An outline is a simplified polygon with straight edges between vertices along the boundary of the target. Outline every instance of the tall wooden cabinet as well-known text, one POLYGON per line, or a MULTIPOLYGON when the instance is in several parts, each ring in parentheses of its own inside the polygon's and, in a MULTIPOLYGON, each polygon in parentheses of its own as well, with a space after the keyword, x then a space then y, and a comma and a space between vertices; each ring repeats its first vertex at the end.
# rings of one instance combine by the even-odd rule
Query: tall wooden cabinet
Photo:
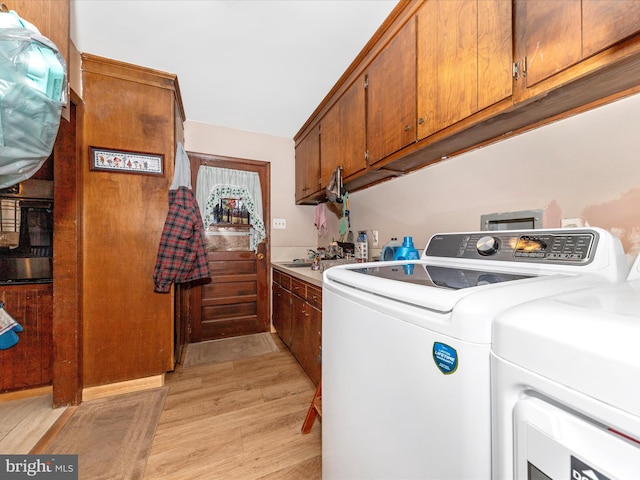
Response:
POLYGON ((89 387, 157 375, 173 368, 174 314, 173 294, 154 293, 153 273, 160 237, 168 210, 168 191, 173 177, 176 142, 182 141, 184 116, 177 79, 175 75, 86 54, 82 54, 83 98, 85 104, 83 150, 84 155, 82 212, 83 218, 83 359, 84 386, 89 387), (163 155, 164 171, 162 175, 123 173, 90 169, 89 148, 94 147, 163 155))

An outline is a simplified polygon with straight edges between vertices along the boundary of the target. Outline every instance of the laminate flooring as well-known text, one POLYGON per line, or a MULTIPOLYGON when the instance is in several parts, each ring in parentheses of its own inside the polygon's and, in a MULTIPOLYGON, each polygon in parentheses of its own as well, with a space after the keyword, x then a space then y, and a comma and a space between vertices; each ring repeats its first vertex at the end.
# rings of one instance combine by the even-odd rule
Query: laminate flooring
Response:
POLYGON ((0 402, 0 454, 28 454, 31 450, 63 414, 67 408, 52 409, 52 394, 45 394, 32 397, 0 402))
MULTIPOLYGON (((165 383, 169 391, 156 432, 143 480, 216 480, 321 480, 321 425, 318 419, 309 434, 302 434, 300 430, 316 388, 277 335, 273 334, 278 352, 226 363, 203 365, 184 368, 180 365, 166 376, 165 383)), ((4 423, 5 430, 0 429, 0 453, 28 453, 47 430, 42 424, 52 425, 63 410, 51 410, 51 395, 29 399, 11 401, 11 407, 0 408, 0 425, 4 423), (14 426, 9 429, 6 418, 15 418, 16 412, 21 412, 23 428, 19 427, 20 422, 13 420, 14 426)))
POLYGON ((169 393, 156 432, 144 476, 145 480, 179 479, 288 480, 315 480, 321 478, 321 425, 317 420, 310 433, 303 436, 300 430, 316 388, 275 333, 274 340, 279 348, 278 352, 226 363, 188 367, 180 366, 165 378, 169 393))

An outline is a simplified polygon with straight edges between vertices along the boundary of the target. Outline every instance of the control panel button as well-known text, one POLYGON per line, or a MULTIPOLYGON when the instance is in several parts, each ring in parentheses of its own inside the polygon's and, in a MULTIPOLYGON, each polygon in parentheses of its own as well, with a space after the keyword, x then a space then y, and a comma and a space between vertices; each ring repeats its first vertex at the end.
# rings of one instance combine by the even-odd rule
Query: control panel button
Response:
POLYGON ((476 246, 477 250, 480 255, 487 256, 495 254, 499 248, 499 242, 497 238, 490 236, 483 236, 477 241, 476 246))

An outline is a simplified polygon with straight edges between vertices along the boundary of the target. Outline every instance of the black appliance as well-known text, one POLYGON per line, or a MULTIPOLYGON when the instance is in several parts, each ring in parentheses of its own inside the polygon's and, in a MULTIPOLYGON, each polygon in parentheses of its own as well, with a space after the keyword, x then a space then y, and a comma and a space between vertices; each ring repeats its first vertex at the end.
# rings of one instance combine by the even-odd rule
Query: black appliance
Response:
POLYGON ((17 192, 4 190, 0 191, 0 284, 33 283, 52 283, 53 229, 53 200, 49 198, 33 198, 37 195, 43 195, 38 191, 34 193, 28 187, 17 192), (24 196, 32 193, 34 197, 24 196))

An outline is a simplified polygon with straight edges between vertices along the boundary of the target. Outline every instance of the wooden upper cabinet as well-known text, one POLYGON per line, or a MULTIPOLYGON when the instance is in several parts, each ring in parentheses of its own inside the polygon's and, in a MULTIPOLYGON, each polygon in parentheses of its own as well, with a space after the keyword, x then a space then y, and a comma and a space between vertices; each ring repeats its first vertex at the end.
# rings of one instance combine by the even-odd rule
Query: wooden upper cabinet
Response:
POLYGON ((639 32, 640 28, 640 2, 636 0, 582 0, 583 58, 585 58, 597 53, 639 32))
POLYGON ((546 0, 517 0, 516 13, 518 36, 517 42, 519 67, 522 73, 526 69, 526 74, 521 77, 524 84, 530 87, 575 64, 581 60, 581 0, 550 1, 546 0))
POLYGON ((418 115, 418 139, 424 138, 512 95, 512 48, 511 3, 500 0, 431 0, 424 3, 417 13, 417 93, 418 115))
POLYGON ((515 49, 520 72, 517 99, 522 100, 548 91, 616 61, 615 54, 611 57, 590 58, 640 31, 640 2, 633 0, 569 0, 559 1, 537 0, 516 0, 515 23, 517 32, 515 49))
POLYGON ((390 42, 370 64, 366 70, 367 86, 367 144, 369 155, 369 164, 374 164, 391 154, 416 141, 416 31, 415 18, 411 17, 390 42))
POLYGON ((318 192, 321 186, 320 181, 320 149, 319 126, 317 125, 311 129, 309 133, 298 142, 295 149, 295 179, 296 191, 295 198, 297 202, 318 192))
POLYGON ((321 186, 325 187, 328 183, 332 173, 337 167, 341 166, 343 179, 358 173, 366 168, 366 123, 364 78, 358 78, 328 111, 321 121, 320 147, 321 157, 321 186))

